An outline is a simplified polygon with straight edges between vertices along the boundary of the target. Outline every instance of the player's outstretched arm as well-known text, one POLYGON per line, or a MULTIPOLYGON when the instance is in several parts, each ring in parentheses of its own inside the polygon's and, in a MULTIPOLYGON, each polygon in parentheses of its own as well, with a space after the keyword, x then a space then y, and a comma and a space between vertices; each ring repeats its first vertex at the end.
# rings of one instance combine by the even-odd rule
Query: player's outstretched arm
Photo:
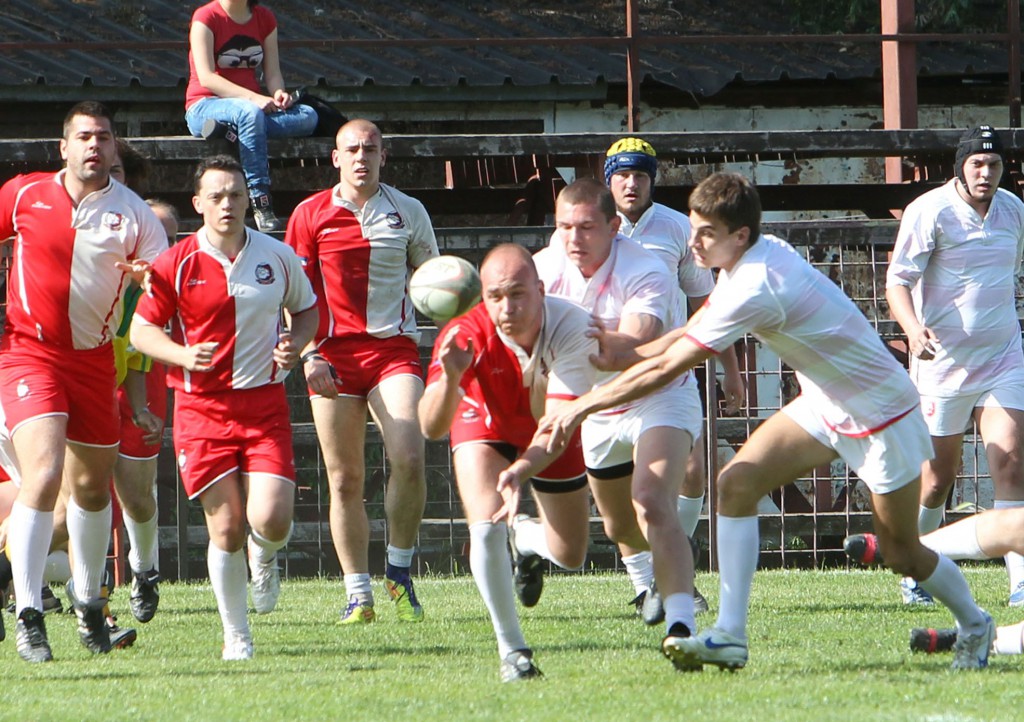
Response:
POLYGON ((438 378, 427 386, 418 406, 421 430, 425 438, 435 440, 444 436, 449 430, 462 396, 460 381, 472 363, 474 356, 474 347, 472 339, 466 339, 465 344, 461 346, 458 336, 460 329, 459 324, 453 324, 445 329, 444 334, 438 342, 435 363, 441 364, 442 372, 438 378))

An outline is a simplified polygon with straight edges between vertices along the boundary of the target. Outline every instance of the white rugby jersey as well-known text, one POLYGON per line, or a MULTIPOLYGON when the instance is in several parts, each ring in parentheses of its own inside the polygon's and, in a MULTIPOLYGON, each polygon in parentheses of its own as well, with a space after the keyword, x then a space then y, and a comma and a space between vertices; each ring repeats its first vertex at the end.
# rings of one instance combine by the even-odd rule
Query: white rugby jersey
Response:
POLYGON ((712 292, 715 282, 712 272, 696 264, 688 244, 691 233, 691 225, 686 215, 659 203, 653 203, 634 224, 623 214, 619 213, 621 220, 620 233, 637 242, 662 260, 670 272, 677 276, 679 287, 688 299, 706 297, 712 292))
MULTIPOLYGON (((588 280, 565 253, 561 241, 555 236, 551 245, 535 254, 534 260, 540 277, 548 294, 574 301, 590 311, 601 320, 607 329, 616 330, 623 316, 634 314, 647 314, 662 321, 663 333, 685 324, 686 316, 682 308, 682 300, 674 277, 669 274, 661 261, 655 255, 619 234, 613 241, 610 256, 588 280)), ((597 385, 603 384, 615 377, 619 372, 597 372, 597 385)), ((689 375, 685 373, 680 382, 684 384, 689 375)))
POLYGON ((1001 375, 1020 369, 1024 364, 1018 316, 1015 303, 1015 288, 1024 249, 1024 202, 1006 190, 998 189, 984 218, 958 195, 954 180, 924 194, 905 208, 886 280, 887 288, 899 285, 910 287, 918 320, 936 334, 941 347, 933 360, 911 359, 911 374, 921 394, 942 396, 979 392, 998 384, 1001 375))
POLYGON ((864 316, 835 283, 809 265, 787 242, 764 234, 744 254, 730 271, 721 270, 715 287, 697 324, 689 329, 686 337, 717 354, 747 333, 753 334, 795 371, 804 396, 812 398, 824 421, 839 434, 857 437, 876 432, 914 409, 920 403, 918 394, 905 371, 884 345, 864 316))
POLYGON ((171 337, 178 343, 188 346, 206 342, 218 342, 211 371, 194 373, 175 365, 168 369, 169 386, 188 393, 206 393, 252 388, 283 381, 286 374, 273 361, 273 350, 279 341, 282 308, 294 314, 310 309, 318 301, 293 250, 269 236, 247 228, 245 244, 234 262, 209 242, 203 229, 180 242, 159 257, 153 266, 152 293, 140 297, 132 323, 162 326, 171 321, 171 337))
POLYGON ((120 321, 120 298, 129 278, 114 264, 138 259, 152 262, 167 246, 166 235, 157 217, 140 197, 113 179, 105 188, 89 194, 75 207, 63 184, 64 170, 56 173, 36 173, 17 176, 0 187, 0 240, 15 237, 8 293, 8 311, 5 332, 24 335, 52 345, 75 349, 92 349, 113 340, 120 321))
POLYGON ((339 186, 315 194, 301 203, 290 217, 285 240, 298 254, 319 299, 320 323, 316 340, 353 334, 368 334, 381 338, 403 335, 419 340, 414 311, 408 292, 408 281, 411 271, 439 253, 429 216, 420 202, 385 184, 380 184, 380 191, 360 209, 340 196, 339 186))

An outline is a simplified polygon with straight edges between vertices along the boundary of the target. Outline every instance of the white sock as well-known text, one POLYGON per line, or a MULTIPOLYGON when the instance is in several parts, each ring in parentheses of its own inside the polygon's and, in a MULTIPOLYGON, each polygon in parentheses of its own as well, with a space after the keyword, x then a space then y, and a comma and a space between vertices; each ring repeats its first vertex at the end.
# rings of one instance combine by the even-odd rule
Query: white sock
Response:
POLYGON ((546 528, 540 521, 525 517, 520 517, 513 522, 516 547, 522 556, 535 554, 569 571, 578 571, 583 568, 583 563, 575 567, 571 567, 555 558, 548 545, 546 528))
MULTIPOLYGON (((1015 552, 1008 552, 1004 557, 1005 562, 1009 577, 1009 587, 1011 592, 1015 590, 1020 583, 1024 582, 1024 556, 1015 552)), ((994 509, 1017 508, 1024 507, 1024 501, 1010 500, 997 500, 994 501, 994 509)))
POLYGON ((30 607, 42 611, 42 602, 41 593, 46 556, 51 542, 54 513, 50 511, 37 511, 15 500, 9 516, 7 546, 12 568, 14 589, 16 600, 16 612, 19 616, 21 611, 30 607))
POLYGON ((251 547, 252 555, 256 562, 264 565, 269 564, 275 561, 277 552, 287 544, 292 534, 293 526, 291 526, 288 532, 283 539, 275 541, 269 540, 254 529, 250 530, 249 540, 251 541, 251 547))
POLYGON ((225 639, 231 635, 249 636, 249 626, 247 616, 247 571, 245 553, 241 550, 229 553, 221 549, 211 540, 208 546, 208 569, 222 622, 225 639))
POLYGON ((510 559, 507 549, 508 531, 504 523, 479 522, 470 526, 470 567, 476 584, 490 615, 497 640, 499 656, 503 658, 512 651, 527 648, 520 626, 515 604, 515 597, 510 559))
POLYGON ((741 517, 729 517, 718 515, 717 520, 717 540, 720 563, 720 593, 719 612, 715 627, 742 639, 746 639, 746 628, 751 588, 759 557, 759 525, 757 516, 741 517))
POLYGON ((410 568, 415 548, 400 548, 388 544, 387 549, 387 561, 390 565, 403 568, 410 568))
POLYGON ((54 582, 64 584, 71 578, 71 573, 70 560, 66 551, 54 551, 46 557, 44 573, 44 580, 47 585, 54 582))
POLYGON ((110 542, 112 515, 112 508, 109 502, 104 509, 95 512, 82 509, 72 497, 68 499, 66 521, 70 547, 73 551, 73 560, 72 571, 76 596, 83 602, 89 602, 99 597, 106 566, 106 556, 110 542))
POLYGON ((356 574, 345 574, 343 578, 347 598, 358 597, 361 603, 371 606, 375 604, 371 584, 371 578, 369 573, 358 573, 356 574))
POLYGON ((964 633, 980 633, 984 628, 985 620, 984 615, 974 600, 965 579, 956 564, 947 557, 939 555, 937 568, 927 580, 918 580, 919 585, 950 609, 957 621, 958 628, 964 633))
POLYGON ((705 496, 702 494, 698 497, 690 497, 680 494, 677 498, 677 513, 679 520, 684 532, 688 537, 692 538, 696 530, 704 503, 705 496))
POLYGON ((629 578, 637 595, 644 592, 650 588, 654 580, 654 571, 651 551, 643 551, 635 554, 621 557, 629 578))
POLYGON ((1013 625, 997 627, 993 648, 994 652, 1001 655, 1019 655, 1024 653, 1024 621, 1013 625))
POLYGON ((957 523, 942 527, 926 535, 921 537, 922 544, 933 551, 954 560, 968 559, 977 560, 990 558, 981 549, 977 539, 977 527, 979 515, 975 515, 966 518, 957 523))
POLYGON ((137 573, 146 572, 156 568, 158 564, 158 515, 155 511, 152 518, 146 521, 140 522, 133 519, 126 513, 122 516, 129 540, 130 548, 128 558, 132 570, 137 573))
POLYGON ((932 508, 921 505, 919 509, 918 526, 919 534, 923 536, 937 529, 942 525, 944 514, 944 506, 940 506, 936 508, 932 508))
POLYGON ((695 620, 694 598, 692 594, 684 593, 676 593, 664 597, 663 603, 665 614, 666 631, 670 630, 673 624, 681 622, 690 630, 691 634, 696 634, 697 630, 695 620))

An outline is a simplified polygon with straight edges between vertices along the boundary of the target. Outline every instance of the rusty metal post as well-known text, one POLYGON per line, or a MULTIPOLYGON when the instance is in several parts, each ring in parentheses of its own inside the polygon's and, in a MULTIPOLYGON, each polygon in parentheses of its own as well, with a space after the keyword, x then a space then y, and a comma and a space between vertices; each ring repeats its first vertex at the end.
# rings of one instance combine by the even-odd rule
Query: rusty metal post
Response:
POLYGON ((632 133, 639 130, 640 74, 638 45, 639 23, 639 17, 638 0, 626 0, 627 72, 627 115, 628 131, 632 133))
POLYGON ((1021 35, 1020 12, 1019 0, 1008 0, 1008 88, 1009 122, 1010 127, 1021 127, 1022 120, 1021 113, 1021 35))
MULTIPOLYGON (((885 40, 882 44, 883 107, 884 128, 889 129, 899 129, 916 128, 918 101, 916 79, 916 46, 913 41, 885 40)), ((915 29, 914 0, 881 0, 881 29, 883 34, 913 33, 915 29)), ((902 158, 891 157, 886 159, 886 183, 899 183, 904 180, 902 158)))

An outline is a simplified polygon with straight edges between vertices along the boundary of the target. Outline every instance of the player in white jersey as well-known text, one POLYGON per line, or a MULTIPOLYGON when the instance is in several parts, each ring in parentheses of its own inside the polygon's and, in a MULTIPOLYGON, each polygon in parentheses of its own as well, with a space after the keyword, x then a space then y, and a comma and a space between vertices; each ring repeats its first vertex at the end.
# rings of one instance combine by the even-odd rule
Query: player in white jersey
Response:
POLYGON ((193 206, 203 217, 203 227, 159 257, 153 265, 150 292, 141 298, 131 324, 131 341, 140 352, 170 365, 169 381, 175 390, 174 443, 181 480, 189 498, 201 501, 209 534, 207 564, 223 627, 223 660, 244 660, 253 657, 253 642, 247 618, 246 549, 252 577, 252 603, 258 614, 273 611, 281 591, 276 553, 286 545, 292 529, 295 471, 289 408, 282 383, 288 371, 299 364, 299 350, 313 338, 318 320, 316 297, 293 250, 271 237, 244 227, 247 191, 241 165, 229 156, 214 156, 201 161, 195 172, 193 206), (289 327, 282 325, 282 314, 288 314, 289 327))
MULTIPOLYGON (((687 373, 667 388, 649 398, 593 415, 582 427, 584 453, 590 486, 610 539, 636 550, 651 550, 655 575, 663 599, 667 636, 684 636, 695 632, 692 553, 675 512, 680 470, 684 469, 695 438, 699 436, 702 417, 694 377, 687 373)), ((537 253, 534 259, 547 293, 577 302, 592 312, 610 332, 634 345, 648 341, 685 322, 681 300, 675 280, 655 256, 617 233, 620 221, 609 189, 596 179, 581 179, 563 189, 556 200, 556 230, 553 245, 537 253)), ((599 372, 596 383, 606 384, 616 374, 599 372)))
POLYGON ((112 343, 121 295, 130 275, 140 281, 148 264, 167 244, 156 216, 139 197, 108 176, 116 149, 111 113, 99 103, 87 102, 74 106, 65 119, 60 149, 67 168, 57 173, 40 173, 14 177, 0 188, 0 239, 14 238, 5 332, 0 345, 0 397, 22 474, 22 485, 10 516, 8 535, 19 619, 16 629, 19 655, 28 662, 43 662, 53 659, 41 613, 42 577, 52 535, 54 506, 63 478, 70 489, 67 525, 74 552, 73 576, 80 603, 76 605, 81 640, 92 652, 108 652, 111 647, 100 592, 111 525, 109 482, 117 455, 119 428, 112 343))
MULTIPOLYGON (((651 144, 641 138, 627 137, 617 141, 607 150, 604 168, 605 181, 612 193, 621 222, 619 233, 637 242, 662 260, 670 272, 678 278, 679 287, 685 297, 690 313, 698 311, 714 288, 714 278, 710 269, 702 268, 695 263, 689 248, 690 224, 686 215, 652 200, 657 173, 656 151, 651 144)), ((689 459, 677 501, 677 509, 684 532, 692 540, 702 511, 707 483, 705 443, 698 438, 689 459)), ((720 356, 725 374, 722 385, 728 412, 742 408, 745 391, 734 349, 728 348, 720 356)), ((644 621, 650 624, 659 623, 662 612, 660 596, 655 589, 638 590, 644 621)), ((707 610, 707 602, 695 588, 695 601, 698 611, 707 610)), ((704 368, 698 368, 695 372, 703 403, 704 368)), ((637 556, 622 557, 627 569, 631 571, 637 556)), ((639 552, 641 558, 649 552, 639 552)))
POLYGON ((956 564, 920 545, 915 520, 921 464, 933 454, 914 387, 862 314, 835 284, 809 266, 786 242, 760 234, 760 202, 753 184, 739 175, 718 173, 699 184, 689 199, 693 232, 690 244, 700 265, 721 269, 716 286, 703 310, 686 326, 642 347, 617 353, 607 347, 615 338, 604 339, 607 366, 618 367, 638 362, 609 384, 603 385, 541 422, 537 433, 551 432, 556 442, 593 412, 639 398, 665 385, 749 332, 774 351, 797 374, 802 394, 761 425, 719 475, 717 530, 721 588, 720 610, 715 626, 692 637, 667 637, 662 649, 681 670, 697 670, 707 663, 724 668, 742 668, 749 658, 746 631, 749 597, 759 552, 757 505, 762 496, 841 456, 871 489, 875 526, 889 567, 915 578, 954 613, 960 632, 953 668, 986 667, 994 628, 991 617, 976 605, 956 564))
MULTIPOLYGON (((964 432, 973 417, 984 442, 994 487, 996 508, 1024 507, 1024 358, 1015 295, 1024 244, 1024 201, 998 186, 1003 172, 1002 145, 998 135, 987 125, 968 130, 958 145, 954 179, 914 201, 905 209, 887 275, 886 294, 893 316, 907 335, 911 358, 910 373, 922 397, 922 406, 935 449, 935 458, 923 466, 919 524, 922 535, 940 526, 946 501, 961 463, 964 432)), ((1024 606, 1024 557, 1012 552, 1005 557, 1010 581, 1010 606, 1024 606)), ((906 602, 930 601, 905 579, 901 587, 906 602)))
POLYGON ((303 260, 305 270, 318 293, 321 321, 315 340, 303 351, 303 367, 308 383, 312 411, 330 488, 330 528, 343 575, 348 603, 341 611, 342 624, 357 625, 376 620, 368 557, 370 530, 364 502, 365 473, 364 438, 368 411, 373 417, 381 434, 390 469, 384 504, 388 527, 385 587, 402 622, 421 622, 425 616, 412 582, 411 565, 426 499, 424 442, 416 412, 423 388, 415 315, 408 293, 408 277, 414 269, 439 253, 430 220, 420 202, 379 181, 386 154, 380 129, 368 120, 354 119, 340 128, 331 160, 339 171, 339 184, 306 199, 291 216, 285 240, 303 260))

